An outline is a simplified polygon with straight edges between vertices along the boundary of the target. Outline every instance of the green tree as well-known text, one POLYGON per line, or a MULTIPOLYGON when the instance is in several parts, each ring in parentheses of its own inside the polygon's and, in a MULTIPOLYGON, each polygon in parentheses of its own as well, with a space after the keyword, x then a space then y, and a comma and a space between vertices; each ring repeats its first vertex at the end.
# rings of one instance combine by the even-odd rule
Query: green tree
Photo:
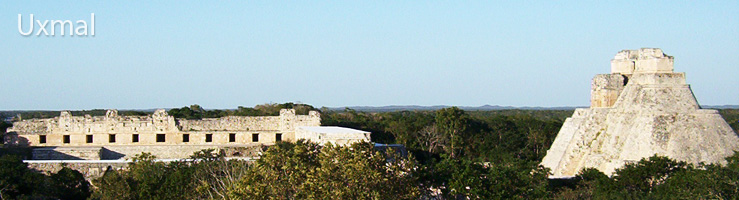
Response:
POLYGON ((435 122, 436 124, 437 130, 449 138, 449 143, 446 149, 446 153, 452 158, 456 158, 461 153, 460 150, 463 146, 463 143, 468 122, 468 117, 463 110, 456 107, 442 109, 436 112, 435 122))
POLYGON ((115 170, 108 170, 102 177, 95 180, 96 185, 99 189, 94 192, 92 196, 95 199, 191 199, 194 195, 192 191, 194 190, 193 171, 189 163, 181 162, 175 162, 165 163, 155 161, 155 157, 148 153, 143 153, 134 157, 126 170, 117 171, 115 170))
POLYGON ((430 179, 436 179, 431 185, 435 185, 442 190, 443 195, 451 199, 469 198, 474 199, 487 199, 492 198, 492 191, 488 190, 491 182, 486 178, 487 170, 482 164, 474 162, 468 159, 458 159, 454 160, 450 159, 445 159, 435 164, 434 168, 434 172, 427 175, 434 176, 430 179))
POLYGON ((155 156, 148 153, 143 153, 131 159, 133 162, 128 165, 127 169, 129 175, 133 181, 130 185, 138 198, 147 199, 157 199, 157 196, 166 177, 165 163, 155 161, 155 156))
POLYGON ((26 196, 32 196, 36 189, 35 186, 41 185, 45 177, 41 174, 29 170, 26 163, 23 163, 20 157, 12 155, 4 155, 0 157, 0 199, 14 199, 26 196))
POLYGON ((685 170, 688 166, 687 162, 675 161, 666 157, 656 155, 651 157, 643 159, 635 163, 628 163, 622 168, 616 169, 613 179, 616 186, 622 189, 631 196, 636 198, 643 197, 652 192, 655 187, 660 185, 674 173, 685 170))
POLYGON ((240 181, 236 191, 232 192, 234 197, 250 199, 289 199, 300 198, 299 194, 306 180, 309 173, 317 168, 319 164, 318 160, 319 146, 314 143, 309 143, 301 140, 295 143, 285 142, 279 142, 265 151, 254 165, 240 181))
POLYGON ((585 168, 577 174, 573 181, 576 182, 575 187, 571 189, 567 188, 561 190, 554 194, 555 199, 620 199, 624 198, 620 192, 620 189, 615 187, 613 180, 603 173, 594 168, 585 168))
POLYGON ((390 151, 386 154, 374 150, 370 143, 356 143, 350 146, 336 146, 329 144, 323 147, 319 156, 320 167, 314 169, 314 173, 310 173, 306 180, 304 192, 309 193, 305 196, 309 199, 417 199, 420 193, 417 186, 418 182, 413 170, 415 164, 412 159, 403 159, 394 152, 390 151))
POLYGON ((391 152, 385 154, 375 151, 370 143, 355 144, 349 147, 328 145, 323 147, 319 146, 315 143, 300 141, 295 143, 285 142, 279 142, 268 149, 241 180, 233 193, 233 198, 246 199, 417 199, 419 194, 418 185, 414 175, 415 163, 412 159, 402 158, 391 152))
POLYGON ((449 199, 534 199, 547 197, 548 193, 547 189, 548 183, 547 179, 548 171, 540 166, 530 164, 526 162, 492 163, 483 163, 463 158, 458 159, 444 159, 434 165, 433 169, 428 169, 431 174, 425 174, 424 181, 431 181, 426 183, 442 190, 443 196, 449 199))
POLYGON ((677 197, 687 199, 734 199, 737 195, 738 174, 732 172, 732 160, 739 156, 736 155, 728 158, 729 164, 725 166, 710 164, 697 167, 687 163, 673 160, 666 157, 654 156, 643 159, 635 163, 626 164, 623 168, 617 169, 612 178, 608 178, 606 175, 594 169, 585 169, 576 177, 577 185, 575 189, 563 189, 554 196, 559 199, 673 199, 677 197))
POLYGON ((87 199, 91 193, 90 189, 90 185, 81 173, 75 170, 65 167, 64 167, 59 171, 50 175, 50 177, 52 190, 50 191, 50 195, 54 196, 61 199, 87 199))
POLYGON ((728 199, 735 198, 737 194, 736 191, 737 181, 731 181, 730 178, 720 176, 722 175, 720 167, 713 165, 703 169, 690 168, 677 172, 673 173, 660 185, 654 188, 649 198, 658 199, 669 199, 677 196, 686 199, 728 199), (728 191, 727 190, 734 190, 734 192, 728 191))
POLYGON ((690 167, 685 170, 674 173, 659 187, 655 189, 654 198, 679 196, 688 199, 736 199, 739 195, 739 153, 735 152, 733 155, 726 158, 726 165, 715 164, 701 165, 695 168, 690 167))
POLYGON ((126 200, 137 199, 135 191, 131 187, 133 180, 127 177, 127 175, 124 171, 123 173, 117 170, 112 170, 110 169, 105 172, 103 176, 94 180, 94 185, 98 187, 93 192, 91 199, 108 200, 126 200))
POLYGON ((196 195, 191 198, 204 199, 231 199, 231 193, 238 190, 238 182, 246 175, 249 170, 250 165, 246 161, 234 159, 228 161, 222 151, 217 151, 213 149, 208 149, 197 152, 191 157, 192 161, 188 163, 192 172, 190 181, 196 185, 194 186, 196 195))

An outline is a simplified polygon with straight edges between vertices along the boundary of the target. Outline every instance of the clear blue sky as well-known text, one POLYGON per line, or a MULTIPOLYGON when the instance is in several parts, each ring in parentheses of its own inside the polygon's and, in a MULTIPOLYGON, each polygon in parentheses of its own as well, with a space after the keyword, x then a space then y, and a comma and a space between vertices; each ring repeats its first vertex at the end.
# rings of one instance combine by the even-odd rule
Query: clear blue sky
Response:
POLYGON ((196 1, 128 2, 2 1, 0 24, 0 110, 31 109, 82 109, 105 108, 131 109, 180 107, 197 103, 206 108, 232 108, 272 102, 298 101, 316 106, 449 105, 467 106, 492 105, 519 106, 589 106, 590 79, 596 74, 609 73, 611 58, 620 50, 656 46, 675 58, 675 71, 687 72, 687 80, 702 105, 739 104, 739 1, 615 1, 607 3, 531 1, 480 2, 438 1, 370 1, 362 2, 282 1, 214 2, 196 1), (96 37, 22 36, 17 30, 17 15, 22 14, 26 24, 29 13, 42 20, 90 20, 90 12, 96 15, 96 37))

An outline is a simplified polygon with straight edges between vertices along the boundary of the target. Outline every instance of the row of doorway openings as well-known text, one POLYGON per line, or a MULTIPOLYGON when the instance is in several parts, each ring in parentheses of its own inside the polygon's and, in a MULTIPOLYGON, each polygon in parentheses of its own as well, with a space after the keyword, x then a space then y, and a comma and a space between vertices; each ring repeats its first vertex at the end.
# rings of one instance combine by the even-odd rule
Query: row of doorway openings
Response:
MULTIPOLYGON (((156 134, 156 142, 160 143, 162 142, 166 142, 166 134, 156 134)), ((190 142, 190 134, 182 134, 182 142, 190 142)), ((213 142, 213 134, 205 134, 205 142, 213 142)), ((236 133, 229 133, 229 142, 236 142, 236 133)), ((251 141, 254 142, 259 142, 259 133, 254 133, 256 134, 252 134, 251 141)), ((109 143, 116 143, 116 134, 109 134, 109 143)), ((139 143, 139 134, 132 134, 132 143, 139 143)), ((39 143, 44 144, 47 142, 46 135, 39 135, 39 143)), ((63 144, 70 144, 70 135, 63 135, 63 144)), ((86 135, 86 143, 93 143, 94 140, 93 135, 86 135)), ((278 132, 275 136, 275 141, 282 141, 282 134, 278 132)))

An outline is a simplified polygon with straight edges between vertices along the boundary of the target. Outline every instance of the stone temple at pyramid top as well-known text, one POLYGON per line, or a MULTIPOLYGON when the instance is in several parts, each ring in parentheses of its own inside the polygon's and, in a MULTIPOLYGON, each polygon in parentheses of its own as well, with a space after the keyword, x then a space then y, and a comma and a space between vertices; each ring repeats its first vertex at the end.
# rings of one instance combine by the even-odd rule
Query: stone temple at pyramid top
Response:
POLYGON ((585 168, 595 168, 609 175, 622 166, 653 155, 666 156, 676 160, 692 163, 722 163, 726 157, 739 150, 739 137, 716 110, 702 109, 695 98, 683 72, 673 72, 673 57, 665 54, 658 48, 644 48, 636 50, 622 50, 611 61, 611 74, 598 74, 593 77, 591 87, 591 108, 577 108, 571 117, 566 119, 552 145, 540 164, 552 170, 551 177, 572 177, 585 168))
MULTIPOLYGON (((602 108, 613 107, 630 84, 633 87, 655 87, 662 88, 667 87, 682 91, 677 94, 691 95, 689 97, 669 98, 657 98, 670 102, 677 99, 679 103, 684 103, 683 108, 691 107, 695 109, 700 108, 685 80, 685 73, 673 71, 674 58, 666 54, 659 48, 642 48, 637 50, 623 50, 616 54, 611 61, 611 74, 597 74, 593 79, 591 91, 591 107, 596 108, 602 108)), ((671 103, 656 104, 656 106, 664 106, 671 103)), ((621 97, 622 101, 631 100, 621 97)), ((633 108, 640 108, 637 106, 630 106, 633 108)))
POLYGON ((621 74, 628 75, 638 73, 668 73, 673 72, 673 57, 668 55, 664 54, 662 50, 658 48, 642 48, 638 50, 624 50, 619 52, 611 61, 611 72, 614 74, 621 74))

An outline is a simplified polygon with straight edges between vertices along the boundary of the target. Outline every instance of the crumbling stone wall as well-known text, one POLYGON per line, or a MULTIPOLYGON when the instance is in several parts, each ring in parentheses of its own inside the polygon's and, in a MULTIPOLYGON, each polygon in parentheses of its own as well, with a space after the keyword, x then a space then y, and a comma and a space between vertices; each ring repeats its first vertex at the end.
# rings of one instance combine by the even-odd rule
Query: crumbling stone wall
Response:
POLYGON ((664 54, 662 50, 657 48, 643 48, 636 50, 623 50, 617 53, 615 57, 611 61, 611 70, 613 74, 617 74, 630 75, 636 73, 672 73, 673 71, 674 57, 664 54))
POLYGON ((294 140, 294 131, 296 126, 320 126, 320 114, 314 110, 307 115, 296 115, 294 109, 282 109, 279 116, 259 116, 255 117, 235 116, 197 120, 177 119, 167 114, 165 110, 159 109, 149 116, 119 116, 117 110, 109 110, 105 116, 95 117, 87 116, 73 116, 67 111, 62 111, 59 117, 47 119, 32 119, 15 122, 13 127, 9 128, 5 143, 23 146, 109 146, 132 145, 184 145, 255 144, 260 143, 269 144, 281 140, 294 140))
POLYGON ((615 103, 627 82, 626 83, 627 78, 625 76, 618 74, 601 74, 595 76, 592 81, 591 92, 591 107, 611 107, 615 103))
POLYGON ((363 142, 367 142, 371 141, 370 132, 363 131, 349 128, 331 126, 325 127, 314 127, 300 126, 295 130, 296 137, 321 144, 331 143, 335 145, 351 145, 352 143, 363 142))

